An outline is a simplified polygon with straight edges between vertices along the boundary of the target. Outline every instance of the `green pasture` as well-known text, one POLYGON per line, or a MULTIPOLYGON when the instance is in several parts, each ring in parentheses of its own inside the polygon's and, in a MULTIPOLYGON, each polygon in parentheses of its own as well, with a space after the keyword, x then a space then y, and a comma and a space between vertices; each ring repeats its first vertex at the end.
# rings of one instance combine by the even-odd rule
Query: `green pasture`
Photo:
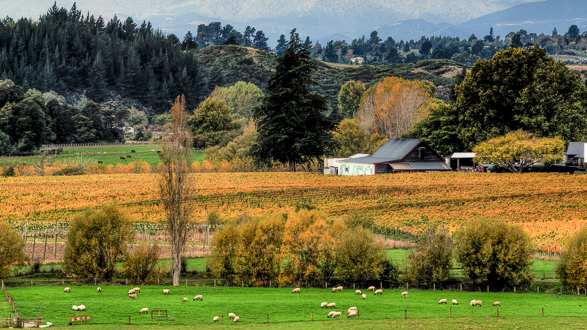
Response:
POLYGON ((132 286, 102 286, 102 293, 98 293, 95 286, 71 286, 71 293, 63 293, 63 287, 20 287, 7 289, 16 301, 21 316, 26 317, 44 316, 45 320, 57 325, 69 324, 68 319, 74 315, 90 314, 92 318, 91 325, 116 326, 128 324, 129 314, 133 325, 172 325, 174 320, 154 320, 148 315, 137 313, 142 308, 167 310, 169 319, 177 316, 177 323, 183 325, 201 325, 212 324, 212 317, 223 315, 225 323, 230 323, 227 314, 233 312, 241 318, 241 326, 259 326, 267 321, 267 313, 271 324, 278 324, 284 327, 317 328, 361 325, 367 327, 373 322, 383 326, 389 324, 399 325, 409 323, 404 318, 406 314, 410 322, 426 326, 446 328, 450 309, 455 322, 467 320, 480 327, 490 322, 499 328, 501 319, 505 328, 510 324, 524 324, 528 327, 548 324, 562 326, 579 320, 586 321, 587 296, 522 293, 486 293, 447 291, 429 291, 409 290, 409 297, 403 298, 400 294, 402 290, 385 290, 383 295, 374 296, 372 292, 362 289, 368 294, 365 301, 351 289, 335 293, 328 289, 302 289, 301 294, 291 294, 291 288, 190 287, 142 286, 137 299, 130 299, 126 294, 132 286), (331 310, 343 312, 352 306, 357 306, 361 319, 327 319, 326 315, 331 310), (320 302, 335 302, 337 307, 330 309, 320 308, 320 302), (72 305, 86 305, 86 313, 72 311, 72 305), (483 301, 483 307, 471 307, 468 303, 473 299, 483 301), (496 318, 496 308, 491 306, 494 301, 500 301, 499 314, 500 318, 496 318), (193 301, 193 296, 203 294, 203 301, 193 301), (439 299, 448 299, 449 305, 438 305, 439 299), (164 288, 170 289, 170 295, 163 295, 164 288), (452 299, 456 299, 460 305, 450 305, 452 299), (182 297, 190 298, 187 302, 181 302, 182 297), (311 312, 316 321, 311 323, 311 312), (545 318, 541 317, 543 308, 545 318))

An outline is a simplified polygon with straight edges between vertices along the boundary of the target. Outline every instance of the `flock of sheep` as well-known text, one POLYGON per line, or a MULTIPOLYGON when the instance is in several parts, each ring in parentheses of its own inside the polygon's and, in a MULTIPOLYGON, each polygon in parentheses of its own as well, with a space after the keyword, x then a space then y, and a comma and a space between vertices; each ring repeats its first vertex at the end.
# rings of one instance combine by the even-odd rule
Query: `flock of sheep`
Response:
MULTIPOLYGON (((471 306, 480 306, 481 308, 482 302, 481 300, 471 300, 470 305, 471 306)), ((446 299, 441 299, 438 304, 448 304, 448 300, 446 299)), ((500 301, 495 301, 493 304, 494 308, 496 306, 500 306, 500 301)), ((452 305, 458 305, 458 303, 456 299, 452 299, 452 305)), ((407 297, 407 292, 405 292, 406 294, 407 297)), ((403 292, 402 295, 403 297, 403 292)))

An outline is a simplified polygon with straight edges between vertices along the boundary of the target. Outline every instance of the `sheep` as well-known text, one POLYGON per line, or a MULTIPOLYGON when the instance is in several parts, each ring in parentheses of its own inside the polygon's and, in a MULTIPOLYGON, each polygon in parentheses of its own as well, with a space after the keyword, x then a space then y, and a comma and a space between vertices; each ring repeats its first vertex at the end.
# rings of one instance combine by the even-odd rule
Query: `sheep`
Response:
POLYGON ((404 297, 408 297, 408 293, 409 292, 405 291, 401 293, 401 296, 404 297))
POLYGON ((228 316, 230 318, 234 318, 237 316, 233 313, 229 313, 228 316))
POLYGON ((292 291, 292 293, 301 293, 301 292, 300 288, 294 288, 292 291))
POLYGON ((362 297, 365 301, 366 297, 366 294, 362 294, 362 297))
POLYGON ((138 287, 133 288, 134 291, 140 293, 140 288, 138 287))
POLYGON ((78 306, 74 305, 72 306, 72 310, 77 311, 78 311, 78 306))
POLYGON ((235 322, 235 323, 240 321, 240 317, 239 316, 235 316, 233 322, 235 322))
POLYGON ((500 301, 497 301, 493 303, 493 306, 500 306, 500 301))
POLYGON ((335 312, 332 316, 332 318, 339 317, 341 317, 341 312, 335 312))
POLYGON ((187 302, 189 299, 187 297, 183 297, 182 300, 182 302, 187 302))
POLYGON ((128 294, 128 296, 132 299, 137 299, 137 295, 135 294, 128 294))
POLYGON ((167 295, 169 294, 169 289, 163 289, 163 293, 167 295))
POLYGON ((349 313, 353 311, 357 312, 355 311, 357 311, 357 307, 350 307, 347 311, 347 313, 349 313))
POLYGON ((130 289, 128 292, 128 294, 134 294, 135 292, 135 290, 134 289, 130 289))
POLYGON ((338 286, 337 288, 336 286, 337 290, 342 291, 343 291, 343 287, 342 286, 338 286))
POLYGON ((64 288, 64 292, 70 292, 70 288, 69 287, 65 287, 67 288, 64 288))
POLYGON ((347 318, 353 317, 357 316, 357 312, 358 311, 354 310, 350 312, 349 312, 347 316, 347 318))
POLYGON ((334 287, 333 286, 332 291, 334 294, 337 290, 338 291, 336 287, 334 287))
POLYGON ((82 305, 78 306, 78 308, 79 311, 84 311, 86 307, 84 306, 86 305, 82 305))
POLYGON ((213 319, 213 322, 218 322, 219 321, 219 317, 217 316, 216 315, 213 319))
POLYGON ((148 308, 142 308, 139 312, 139 314, 146 313, 148 313, 148 308))
POLYGON ((323 308, 327 307, 328 303, 326 302, 322 302, 321 304, 321 308, 323 308))
POLYGON ((446 306, 447 302, 447 299, 440 299, 438 304, 445 304, 446 306))
POLYGON ((334 303, 329 303, 327 304, 327 308, 334 308, 336 307, 336 303, 332 302, 334 303))
POLYGON ((375 289, 375 287, 373 286, 371 286, 366 289, 369 291, 371 290, 372 291, 376 290, 375 289))
POLYGON ((334 311, 332 311, 328 313, 327 318, 333 317, 332 316, 333 314, 337 312, 334 311))
POLYGON ((101 293, 102 289, 101 291, 101 287, 98 287, 97 290, 97 292, 101 293))
POLYGON ((458 305, 458 303, 456 299, 452 299, 452 304, 454 305, 458 305))
POLYGON ((199 301, 203 300, 203 296, 201 295, 197 295, 193 298, 194 302, 196 300, 201 300, 199 301))
POLYGON ((359 290, 356 290, 355 293, 357 295, 359 295, 363 293, 359 290))
POLYGON ((382 289, 379 289, 375 291, 374 294, 374 295, 381 294, 383 293, 382 289))
POLYGON ((470 302, 470 306, 481 306, 482 302, 482 301, 473 300, 470 302))

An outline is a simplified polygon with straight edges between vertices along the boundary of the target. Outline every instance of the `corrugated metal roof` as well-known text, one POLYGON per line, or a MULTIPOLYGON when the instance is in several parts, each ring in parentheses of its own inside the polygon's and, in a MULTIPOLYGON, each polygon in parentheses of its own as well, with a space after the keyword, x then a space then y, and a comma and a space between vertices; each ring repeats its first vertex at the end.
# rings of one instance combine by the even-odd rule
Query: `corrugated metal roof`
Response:
POLYGON ((392 163, 389 165, 393 168, 392 169, 397 171, 400 170, 414 170, 412 166, 409 165, 411 164, 405 163, 392 163))
POLYGON ((574 156, 578 158, 584 158, 585 156, 584 151, 585 153, 585 146, 584 146, 586 142, 570 142, 568 146, 567 153, 566 151, 565 155, 570 155, 574 156))
POLYGON ((364 157, 349 159, 345 159, 338 162, 341 163, 354 163, 373 164, 385 162, 389 162, 390 160, 386 158, 378 158, 370 156, 366 156, 368 157, 364 157))
POLYGON ((422 163, 407 163, 415 170, 450 170, 450 169, 446 163, 440 162, 424 162, 422 163))
POLYGON ((470 158, 474 158, 476 154, 472 152, 456 152, 451 156, 449 157, 452 159, 457 159, 470 158))
POLYGON ((391 138, 373 154, 372 157, 381 158, 387 158, 391 160, 398 160, 403 158, 423 140, 417 139, 405 139, 391 138))

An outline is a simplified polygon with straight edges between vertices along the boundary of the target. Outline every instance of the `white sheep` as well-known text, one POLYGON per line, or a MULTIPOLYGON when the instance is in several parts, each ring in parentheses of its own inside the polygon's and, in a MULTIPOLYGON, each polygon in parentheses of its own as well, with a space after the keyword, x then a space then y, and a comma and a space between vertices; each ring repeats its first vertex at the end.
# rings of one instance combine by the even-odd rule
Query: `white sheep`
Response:
POLYGON ((470 303, 470 305, 474 307, 475 306, 481 306, 482 302, 483 301, 472 300, 470 303))
POLYGON ((470 306, 474 306, 474 305, 476 301, 477 300, 471 300, 470 305, 470 306))
POLYGON ((219 321, 219 317, 217 316, 216 315, 213 319, 213 322, 218 322, 219 321))
POLYGON ((347 311, 347 313, 349 313, 353 311, 357 311, 357 307, 350 307, 347 311))
POLYGON ((347 318, 353 317, 357 316, 357 312, 358 311, 354 310, 350 312, 349 312, 347 316, 347 318))
POLYGON ((128 294, 128 296, 132 299, 137 299, 137 295, 135 294, 128 294))
POLYGON ((323 308, 327 307, 328 303, 326 302, 322 302, 321 304, 321 308, 323 308))
POLYGON ((98 290, 96 291, 101 293, 102 289, 101 291, 101 287, 99 287, 96 289, 98 290))
POLYGON ((301 292, 300 288, 294 288, 292 291, 292 293, 301 293, 301 292))
POLYGON ((128 294, 134 294, 135 293, 135 289, 130 289, 128 292, 128 294))
POLYGON ((342 291, 343 291, 343 286, 339 286, 338 285, 337 290, 342 291))
POLYGON ((338 291, 336 287, 334 287, 333 286, 332 291, 334 294, 337 290, 338 291))
POLYGON ((371 286, 367 288, 368 292, 369 290, 374 291, 375 289, 375 287, 373 286, 371 286))
POLYGON ((375 291, 374 294, 374 295, 381 294, 383 293, 382 289, 379 289, 375 291))
POLYGON ((134 291, 140 293, 140 288, 138 287, 133 288, 134 291))
POLYGON ((454 305, 458 305, 458 303, 456 299, 452 299, 452 304, 454 305))
POLYGON ((500 306, 500 301, 497 301, 493 303, 493 306, 500 306))
POLYGON ((79 312, 80 311, 84 311, 86 309, 85 305, 81 305, 79 306, 78 307, 79 312))
POLYGON ((332 316, 332 318, 339 317, 341 317, 341 312, 335 312, 332 316))
POLYGON ((367 294, 362 294, 362 298, 365 300, 367 296, 365 295, 367 294))
POLYGON ((401 293, 401 296, 404 297, 408 297, 408 293, 409 292, 405 291, 401 293))
POLYGON ((182 300, 182 302, 187 302, 189 299, 187 297, 183 297, 182 300))
POLYGON ((70 292, 70 288, 69 287, 65 287, 67 288, 64 288, 64 292, 70 292))
POLYGON ((447 299, 442 299, 440 300, 439 300, 438 304, 447 304, 447 299))
POLYGON ((363 293, 359 290, 356 290, 355 293, 357 295, 359 295, 363 293))
POLYGON ((332 316, 333 314, 337 312, 334 311, 332 311, 328 313, 327 318, 333 317, 332 316))
POLYGON ((233 323, 234 322, 239 322, 240 321, 240 317, 239 316, 235 316, 234 319, 233 323))
POLYGON ((78 311, 78 306, 74 305, 72 306, 72 310, 77 311, 78 311))
POLYGON ((234 318, 237 316, 233 313, 229 313, 228 316, 230 318, 234 318))
POLYGON ((193 298, 194 302, 196 300, 201 300, 199 301, 203 300, 203 295, 197 295, 193 298))
POLYGON ((139 312, 139 314, 146 313, 148 313, 148 308, 142 308, 139 312))
POLYGON ((332 302, 334 303, 329 303, 327 304, 327 308, 334 308, 336 307, 336 303, 332 302))
POLYGON ((163 293, 167 295, 169 294, 170 290, 168 289, 163 289, 163 293))

